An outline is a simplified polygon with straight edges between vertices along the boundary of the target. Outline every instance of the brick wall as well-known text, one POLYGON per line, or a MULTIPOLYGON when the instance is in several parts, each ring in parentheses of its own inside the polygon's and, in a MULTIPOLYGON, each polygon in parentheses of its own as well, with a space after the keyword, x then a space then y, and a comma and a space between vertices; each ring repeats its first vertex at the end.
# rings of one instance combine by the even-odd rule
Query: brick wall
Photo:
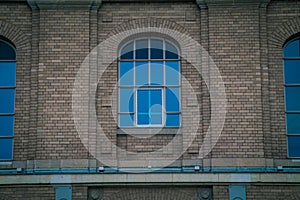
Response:
MULTIPOLYGON (((292 199, 294 200, 299 199, 300 195, 299 190, 299 186, 295 186, 287 185, 286 186, 280 185, 247 185, 246 188, 246 194, 247 200, 267 200, 278 199, 282 200, 287 199, 292 199)), ((217 185, 213 186, 213 196, 215 200, 224 200, 229 199, 229 194, 228 185, 217 185)))
POLYGON ((209 9, 209 43, 210 53, 220 70, 225 84, 228 101, 227 115, 225 125, 221 137, 213 151, 213 157, 264 157, 261 108, 261 85, 259 51, 259 11, 257 7, 248 7, 239 9, 229 8, 225 9, 221 8, 215 8, 209 9))
POLYGON ((152 186, 146 187, 142 186, 138 186, 136 187, 89 187, 88 192, 89 190, 89 200, 93 199, 96 195, 103 198, 98 198, 103 200, 109 199, 114 200, 121 199, 125 200, 134 199, 160 199, 169 200, 173 199, 177 200, 182 200, 201 199, 200 197, 204 190, 210 198, 212 194, 211 188, 203 186, 203 187, 190 187, 184 186, 184 187, 152 186))
POLYGON ((82 158, 87 158, 87 153, 80 141, 75 128, 72 116, 72 90, 76 74, 82 61, 89 51, 89 12, 84 10, 75 11, 57 10, 41 10, 40 15, 39 68, 38 75, 39 73, 38 85, 39 89, 38 94, 38 119, 36 153, 36 159, 82 158))
MULTIPOLYGON (((211 163, 210 157, 221 162, 220 166, 234 166, 234 159, 245 159, 244 166, 254 166, 260 158, 260 166, 266 166, 265 158, 271 159, 268 166, 287 165, 291 163, 287 158, 285 126, 284 99, 282 65, 282 47, 287 38, 300 31, 300 20, 299 15, 300 3, 296 1, 273 1, 266 7, 250 6, 246 7, 218 6, 199 9, 194 1, 164 3, 125 3, 105 1, 99 10, 46 9, 36 10, 32 9, 24 2, 13 3, 1 2, 0 11, 0 35, 15 44, 17 49, 17 82, 15 136, 14 149, 14 167, 35 167, 27 165, 26 160, 43 160, 34 162, 41 167, 62 167, 59 159, 69 159, 69 163, 63 166, 73 167, 73 159, 93 159, 80 139, 73 120, 72 107, 72 90, 77 71, 85 58, 91 50, 110 36, 126 30, 148 26, 169 28, 188 35, 201 44, 208 51, 219 68, 225 84, 228 102, 225 126, 218 142, 211 154, 206 157, 211 163)), ((162 134, 145 139, 119 134, 113 116, 113 103, 109 101, 117 79, 117 61, 111 62, 98 84, 96 98, 97 116, 108 138, 122 149, 132 152, 148 152, 159 149, 167 144, 175 137, 171 134, 162 134)), ((185 164, 180 160, 191 160, 195 163, 200 161, 198 152, 210 122, 210 97, 205 82, 195 73, 195 69, 188 61, 182 60, 182 75, 188 79, 196 92, 200 104, 201 119, 195 140, 176 164, 185 164)), ((274 186, 248 185, 247 190, 247 199, 299 198, 297 186, 274 186)), ((10 187, 0 188, 0 195, 17 199, 21 196, 26 199, 44 197, 53 199, 54 191, 53 187, 10 187)), ((96 151, 101 148, 107 158, 130 159, 130 153, 119 152, 110 145, 95 142, 97 137, 96 121, 92 121, 86 133, 90 143, 89 150, 96 151)), ((227 185, 214 185, 214 199, 223 199, 228 197, 227 185)), ((87 186, 78 187, 73 190, 74 199, 85 199, 88 194, 87 186)), ((185 141, 179 137, 175 146, 166 152, 165 160, 174 151, 181 148, 185 141)), ((146 189, 148 194, 155 194, 157 189, 146 189)), ((183 92, 183 102, 189 94, 183 92)), ((173 192, 176 190, 167 188, 164 192, 173 192)), ((137 189, 128 189, 129 193, 135 193, 137 189)), ((91 74, 95 73, 97 77, 101 72, 91 71, 91 74)), ((81 166, 85 167, 90 164, 85 162, 81 166)), ((120 190, 113 187, 111 191, 120 190)), ((191 113, 186 113, 188 117, 191 117, 191 113)), ((94 167, 99 165, 94 161, 94 167)))
MULTIPOLYGON (((289 4, 278 1, 272 1, 266 9, 260 9, 255 6, 234 8, 211 7, 207 10, 198 8, 196 4, 191 2, 157 3, 104 3, 99 11, 75 10, 30 10, 29 6, 24 3, 6 3, 1 6, 2 35, 16 44, 18 52, 17 85, 16 116, 14 160, 37 159, 69 159, 88 158, 89 154, 79 139, 72 117, 71 102, 72 98, 71 93, 77 70, 87 54, 98 44, 114 34, 133 28, 148 26, 166 27, 184 32, 203 45, 207 49, 219 68, 225 83, 228 101, 228 110, 225 127, 220 138, 211 155, 207 157, 222 158, 286 158, 286 144, 284 114, 284 105, 282 81, 281 48, 286 38, 297 32, 297 9, 300 5, 295 2, 289 4), (270 102, 268 107, 265 102, 270 102)), ((197 137, 185 154, 183 158, 188 159, 196 159, 199 148, 202 144, 203 134, 207 129, 210 121, 209 96, 205 83, 198 77, 194 77, 195 69, 183 60, 182 65, 182 75, 188 78, 196 92, 201 103, 200 113, 202 118, 197 137)), ((136 142, 124 136, 117 138, 115 122, 112 116, 111 106, 97 106, 98 116, 104 128, 114 144, 119 144, 123 147, 136 142)), ((100 96, 97 101, 99 105, 111 95, 112 85, 116 80, 117 66, 116 62, 109 67, 106 76, 98 86, 100 96)), ((142 151, 148 151, 156 147, 161 138, 156 136, 147 142, 149 148, 142 144, 130 145, 132 151, 134 146, 142 148, 142 151)), ((173 136, 165 136, 170 138, 160 144, 168 142, 173 136)))
POLYGON ((21 199, 42 200, 40 199, 47 200, 51 200, 55 199, 55 188, 51 186, 22 186, 18 187, 14 186, 7 186, 5 187, 0 187, 0 199, 2 200, 15 199, 13 200, 21 199))
POLYGON ((247 186, 247 199, 253 200, 256 199, 266 200, 277 199, 281 200, 288 199, 295 200, 300 198, 299 187, 300 186, 289 186, 273 185, 269 185, 267 186, 247 186))

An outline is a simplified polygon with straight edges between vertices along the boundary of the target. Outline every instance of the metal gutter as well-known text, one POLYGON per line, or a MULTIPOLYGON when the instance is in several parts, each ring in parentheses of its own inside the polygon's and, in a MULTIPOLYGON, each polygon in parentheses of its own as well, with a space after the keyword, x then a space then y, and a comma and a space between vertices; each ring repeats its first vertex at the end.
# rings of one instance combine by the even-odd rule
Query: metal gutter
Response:
POLYGON ((20 168, 4 169, 0 169, 0 175, 16 175, 14 174, 23 175, 45 175, 50 174, 48 175, 55 174, 100 174, 119 174, 142 173, 150 173, 148 174, 155 173, 203 173, 207 174, 212 173, 279 173, 277 172, 284 173, 300 173, 300 168, 283 167, 277 168, 253 167, 229 167, 223 168, 225 167, 206 168, 184 167, 177 167, 155 168, 156 167, 148 168, 135 167, 117 168, 102 167, 98 168, 46 168, 24 169, 20 168))

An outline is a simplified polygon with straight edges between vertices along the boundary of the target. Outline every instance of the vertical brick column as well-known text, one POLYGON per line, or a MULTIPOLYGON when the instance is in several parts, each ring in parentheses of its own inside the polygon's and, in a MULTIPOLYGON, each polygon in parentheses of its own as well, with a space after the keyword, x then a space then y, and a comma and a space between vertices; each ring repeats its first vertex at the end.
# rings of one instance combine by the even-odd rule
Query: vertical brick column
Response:
MULTIPOLYGON (((39 25, 40 21, 39 20, 40 16, 39 14, 39 10, 35 8, 35 9, 32 10, 32 25, 31 52, 31 68, 30 73, 31 71, 30 82, 30 96, 31 94, 30 101, 30 126, 28 138, 29 142, 28 149, 28 160, 34 160, 35 158, 36 150, 37 128, 38 112, 38 76, 39 54, 39 25)), ((30 168, 33 166, 26 166, 30 168)))
MULTIPOLYGON (((208 77, 210 76, 209 67, 209 17, 209 10, 206 4, 203 3, 198 5, 201 9, 201 26, 200 30, 201 40, 201 45, 203 49, 204 52, 201 53, 202 59, 201 64, 202 62, 202 66, 201 71, 202 77, 208 77)), ((202 127, 203 137, 205 137, 205 133, 206 133, 209 126, 210 120, 210 96, 207 90, 207 86, 203 79, 202 81, 201 90, 201 105, 202 127)), ((210 154, 203 158, 205 158, 205 162, 203 162, 203 167, 207 167, 211 166, 211 154, 210 154)), ((202 144, 205 148, 209 148, 211 145, 211 143, 209 144, 202 144)), ((209 134, 210 141, 211 141, 211 137, 209 134)), ((208 84, 210 84, 209 81, 208 84)))
POLYGON ((272 158, 271 143, 270 116, 270 112, 269 85, 269 73, 268 58, 268 54, 267 47, 268 49, 267 38, 267 12, 266 8, 267 4, 263 4, 259 9, 260 15, 259 14, 260 31, 259 29, 260 37, 260 60, 261 70, 262 104, 262 120, 263 124, 264 142, 264 153, 266 158, 272 158))

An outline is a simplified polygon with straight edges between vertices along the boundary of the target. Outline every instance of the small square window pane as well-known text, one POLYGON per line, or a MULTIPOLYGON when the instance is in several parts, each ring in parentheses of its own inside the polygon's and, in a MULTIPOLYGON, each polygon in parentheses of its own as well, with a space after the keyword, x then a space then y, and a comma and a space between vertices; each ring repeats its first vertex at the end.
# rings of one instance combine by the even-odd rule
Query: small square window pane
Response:
POLYGON ((180 114, 167 114, 166 117, 166 126, 169 127, 179 127, 180 125, 180 114))
POLYGON ((3 114, 12 114, 14 113, 15 95, 15 90, 13 89, 0 89, 0 113, 3 114))
POLYGON ((148 59, 148 40, 146 39, 144 40, 137 40, 136 43, 136 59, 148 59))
POLYGON ((121 53, 121 59, 131 59, 132 61, 133 57, 133 42, 130 43, 126 45, 126 46, 122 48, 121 53))
POLYGON ((0 62, 0 87, 15 87, 16 85, 16 63, 14 62, 0 62))
POLYGON ((13 136, 14 134, 14 116, 0 116, 0 136, 13 136))
POLYGON ((168 42, 166 42, 166 59, 176 59, 180 58, 178 56, 178 52, 175 46, 168 42))
POLYGON ((133 66, 133 62, 120 62, 119 65, 119 85, 124 86, 133 86, 134 83, 133 82, 134 78, 133 77, 134 71, 133 66))
POLYGON ((138 114, 137 123, 139 125, 149 125, 149 120, 150 122, 149 115, 150 114, 138 114))
POLYGON ((151 93, 150 96, 151 101, 150 104, 151 107, 157 105, 161 106, 162 104, 162 90, 160 89, 154 89, 150 90, 147 90, 151 93))
POLYGON ((150 124, 154 125, 158 125, 162 124, 162 114, 161 113, 155 114, 157 113, 152 114, 154 113, 151 114, 150 124))
POLYGON ((148 114, 149 112, 150 97, 150 93, 149 90, 138 90, 137 93, 137 112, 139 113, 148 114))
POLYGON ((173 61, 175 62, 166 62, 166 85, 179 85, 179 76, 180 78, 179 69, 179 62, 177 61, 173 61))
POLYGON ((119 123, 121 127, 130 127, 134 126, 134 115, 132 114, 119 114, 119 123))
POLYGON ((151 40, 151 47, 150 51, 151 55, 151 59, 163 59, 163 42, 162 40, 152 39, 151 40))
POLYGON ((284 70, 285 84, 300 84, 300 78, 299 80, 300 74, 300 60, 285 60, 284 63, 284 70))
POLYGON ((179 88, 166 88, 166 112, 179 112, 180 108, 180 103, 179 105, 180 99, 179 92, 179 88))
POLYGON ((288 136, 288 156, 291 157, 300 157, 300 136, 288 136))
POLYGON ((164 85, 164 72, 163 68, 164 68, 163 62, 151 62, 150 65, 150 69, 151 75, 150 73, 151 81, 151 85, 164 85))
POLYGON ((149 76, 148 69, 148 62, 136 62, 136 77, 135 75, 136 81, 136 85, 138 86, 149 85, 148 74, 149 76))
POLYGON ((292 111, 300 111, 300 87, 285 87, 285 92, 286 106, 286 110, 287 112, 292 111))
POLYGON ((287 129, 287 133, 290 134, 300 134, 300 114, 287 114, 286 117, 287 129))
POLYGON ((294 40, 296 41, 293 41, 287 44, 284 49, 284 56, 285 58, 290 57, 299 57, 299 40, 294 40))
POLYGON ((134 90, 131 88, 120 88, 119 91, 120 98, 119 103, 120 112, 132 112, 135 110, 133 109, 134 103, 134 90))
POLYGON ((11 138, 0 138, 0 148, 1 146, 0 155, 0 160, 12 160, 13 144, 13 139, 11 138))

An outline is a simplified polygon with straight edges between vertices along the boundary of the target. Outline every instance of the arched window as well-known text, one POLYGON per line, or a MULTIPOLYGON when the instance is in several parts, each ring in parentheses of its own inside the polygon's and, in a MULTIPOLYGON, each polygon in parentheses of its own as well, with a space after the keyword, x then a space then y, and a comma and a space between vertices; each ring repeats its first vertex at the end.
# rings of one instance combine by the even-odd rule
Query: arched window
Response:
POLYGON ((14 127, 15 99, 16 77, 16 54, 15 47, 7 41, 0 40, 0 144, 1 148, 0 155, 0 160, 11 160, 13 157, 13 149, 14 127))
POLYGON ((119 56, 119 111, 118 115, 119 121, 119 127, 179 127, 181 124, 181 108, 180 98, 181 92, 180 87, 181 83, 180 72, 180 60, 179 49, 171 41, 160 38, 138 38, 127 43, 120 49, 119 56))
POLYGON ((300 157, 300 42, 299 38, 291 41, 287 43, 284 47, 283 57, 284 61, 284 75, 285 97, 285 101, 286 123, 286 127, 288 150, 288 157, 300 157))

